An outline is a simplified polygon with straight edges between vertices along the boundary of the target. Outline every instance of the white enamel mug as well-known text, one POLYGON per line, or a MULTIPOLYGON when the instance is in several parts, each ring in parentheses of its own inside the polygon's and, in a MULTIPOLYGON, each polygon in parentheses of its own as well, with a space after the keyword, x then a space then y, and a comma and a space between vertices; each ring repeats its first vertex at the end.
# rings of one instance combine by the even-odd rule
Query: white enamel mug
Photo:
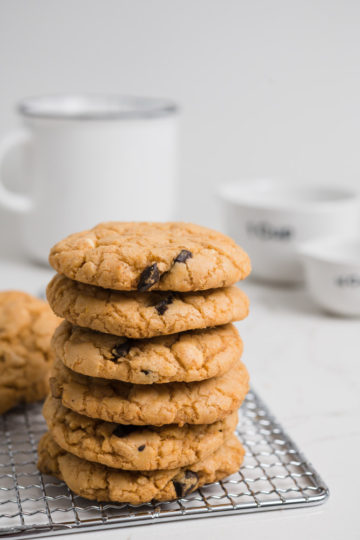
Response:
POLYGON ((56 95, 26 99, 19 104, 19 111, 23 121, 23 128, 4 139, 0 145, 0 205, 18 214, 21 221, 24 250, 35 260, 46 262, 51 246, 66 235, 92 226, 101 221, 119 220, 124 221, 165 221, 173 219, 176 189, 177 154, 177 108, 172 102, 162 99, 99 95, 56 95), (13 161, 16 156, 27 194, 19 194, 4 185, 8 162, 13 161))
POLYGON ((224 186, 221 191, 227 231, 249 254, 252 262, 252 275, 263 280, 282 283, 295 283, 303 281, 304 275, 298 252, 299 245, 314 238, 332 235, 355 235, 359 233, 360 221, 359 197, 354 190, 344 188, 318 185, 292 185, 281 180, 263 179, 239 183, 234 183, 224 186))

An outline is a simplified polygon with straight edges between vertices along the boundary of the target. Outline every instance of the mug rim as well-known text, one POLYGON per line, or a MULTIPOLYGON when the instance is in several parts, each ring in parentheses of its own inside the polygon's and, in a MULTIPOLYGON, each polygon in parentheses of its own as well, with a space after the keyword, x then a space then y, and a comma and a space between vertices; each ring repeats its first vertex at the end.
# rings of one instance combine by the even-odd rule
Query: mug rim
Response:
POLYGON ((26 117, 42 119, 83 120, 130 120, 135 119, 158 118, 178 113, 178 106, 170 99, 119 94, 97 93, 58 93, 26 97, 17 104, 17 109, 20 114, 26 117))

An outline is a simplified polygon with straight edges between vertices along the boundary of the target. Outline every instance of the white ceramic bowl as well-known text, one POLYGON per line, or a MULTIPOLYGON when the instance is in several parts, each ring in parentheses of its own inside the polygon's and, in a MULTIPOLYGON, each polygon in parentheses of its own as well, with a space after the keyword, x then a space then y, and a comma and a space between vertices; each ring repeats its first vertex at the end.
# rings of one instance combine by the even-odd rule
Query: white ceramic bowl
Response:
POLYGON ((324 309, 333 313, 348 316, 360 316, 360 236, 358 237, 336 237, 314 240, 300 246, 300 253, 304 266, 307 285, 310 293, 317 304, 324 309))
POLYGON ((224 208, 227 232, 241 245, 247 250, 252 261, 253 275, 259 278, 276 282, 295 283, 303 280, 303 273, 298 254, 298 246, 309 239, 337 234, 348 235, 358 234, 360 223, 359 199, 356 192, 343 188, 303 185, 292 187, 282 182, 264 179, 243 183, 234 183, 223 186, 220 193, 224 208))

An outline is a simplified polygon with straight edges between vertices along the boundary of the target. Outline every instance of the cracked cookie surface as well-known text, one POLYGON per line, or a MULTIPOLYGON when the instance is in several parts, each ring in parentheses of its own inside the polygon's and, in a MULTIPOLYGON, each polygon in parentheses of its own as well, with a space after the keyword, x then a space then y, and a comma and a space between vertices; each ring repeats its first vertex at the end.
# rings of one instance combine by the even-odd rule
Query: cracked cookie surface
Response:
POLYGON ((223 375, 203 381, 188 383, 182 382, 176 383, 145 385, 137 385, 116 381, 112 381, 84 376, 70 370, 57 358, 53 366, 50 386, 53 397, 61 399, 64 406, 86 416, 120 424, 147 425, 160 426, 166 424, 209 424, 225 418, 239 407, 249 390, 249 377, 245 366, 240 360, 236 361, 233 367, 223 375))
POLYGON ((90 500, 120 502, 139 504, 154 500, 161 501, 173 500, 187 495, 205 484, 217 481, 237 472, 244 458, 244 449, 234 434, 215 452, 203 460, 186 467, 167 470, 160 470, 147 472, 118 470, 84 460, 61 449, 47 432, 40 441, 38 449, 38 468, 42 473, 52 475, 65 482, 73 492, 90 500))
POLYGON ((64 407, 59 399, 48 396, 43 407, 43 413, 50 432, 56 443, 63 449, 81 458, 115 468, 119 468, 127 470, 145 470, 172 469, 188 465, 204 459, 218 449, 234 432, 237 422, 237 411, 223 419, 212 424, 192 425, 187 424, 182 427, 175 425, 166 425, 162 427, 146 426, 130 426, 106 422, 81 415, 64 407))
POLYGON ((50 263, 56 271, 74 280, 114 290, 169 290, 182 292, 222 287, 230 285, 247 276, 251 269, 249 257, 231 238, 216 231, 195 224, 176 222, 165 223, 127 222, 109 222, 100 224, 92 229, 73 234, 57 243, 51 250, 49 258, 50 263))
POLYGON ((137 384, 146 384, 204 380, 225 373, 242 354, 242 342, 235 327, 230 324, 222 326, 141 340, 133 340, 78 327, 64 321, 56 330, 51 343, 57 355, 66 366, 75 372, 94 377, 119 380, 137 384))
POLYGON ((54 357, 50 346, 51 337, 60 320, 52 312, 47 303, 24 292, 18 291, 5 291, 0 293, 0 413, 4 412, 21 402, 33 402, 44 398, 48 391, 48 384, 49 370, 54 357))
POLYGON ((235 286, 198 292, 180 293, 152 292, 120 292, 103 289, 74 281, 57 273, 50 282, 47 288, 47 296, 50 306, 57 315, 64 318, 73 324, 101 332, 136 339, 140 339, 226 324, 246 317, 249 309, 249 301, 245 293, 235 286))

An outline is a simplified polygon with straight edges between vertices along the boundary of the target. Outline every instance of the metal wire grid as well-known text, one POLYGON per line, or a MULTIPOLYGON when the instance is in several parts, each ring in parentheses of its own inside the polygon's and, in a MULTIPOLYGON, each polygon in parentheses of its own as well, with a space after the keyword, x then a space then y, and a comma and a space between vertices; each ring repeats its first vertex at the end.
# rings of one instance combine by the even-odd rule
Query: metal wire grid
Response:
POLYGON ((246 450, 246 459, 238 472, 227 479, 202 488, 185 498, 169 503, 151 503, 138 506, 119 504, 100 504, 86 500, 72 493, 65 484, 51 477, 38 473, 36 466, 36 449, 38 441, 46 429, 40 405, 32 405, 17 409, 0 418, 0 534, 18 538, 27 538, 84 531, 196 518, 315 505, 325 501, 329 493, 326 486, 317 473, 276 421, 253 390, 247 397, 240 411, 240 417, 237 433, 246 450))

